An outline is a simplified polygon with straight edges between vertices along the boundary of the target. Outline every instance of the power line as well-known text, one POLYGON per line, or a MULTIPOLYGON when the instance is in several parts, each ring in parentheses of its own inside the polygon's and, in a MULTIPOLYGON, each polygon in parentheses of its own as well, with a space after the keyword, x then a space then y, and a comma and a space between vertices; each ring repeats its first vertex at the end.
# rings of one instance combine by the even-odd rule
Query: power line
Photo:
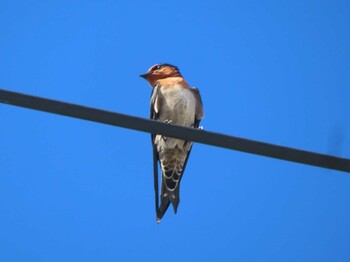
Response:
POLYGON ((261 142, 231 136, 202 130, 180 126, 172 125, 165 123, 148 119, 93 108, 49 99, 6 90, 0 89, 0 102, 3 103, 47 112, 87 120, 130 129, 177 138, 233 150, 265 156, 293 162, 337 170, 341 171, 350 172, 350 159, 343 158, 307 151, 261 142))

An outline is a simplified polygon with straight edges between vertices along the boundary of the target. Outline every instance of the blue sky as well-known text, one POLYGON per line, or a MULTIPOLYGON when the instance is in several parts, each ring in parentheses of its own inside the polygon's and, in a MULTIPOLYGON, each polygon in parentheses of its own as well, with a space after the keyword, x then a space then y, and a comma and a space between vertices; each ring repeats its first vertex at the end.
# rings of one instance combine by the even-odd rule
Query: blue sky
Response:
MULTIPOLYGON (((152 154, 149 134, 99 124, 0 104, 0 233, 0 261, 7 261, 216 261, 350 261, 350 176, 346 173, 317 168, 203 145, 195 144, 182 182, 181 201, 177 216, 170 210, 158 226, 155 221, 153 191, 152 154)), ((21 92, 148 118, 151 88, 138 76, 155 63, 165 62, 177 65, 189 83, 201 90, 206 116, 202 123, 206 130, 343 157, 350 158, 350 87, 350 66, 349 1, 205 1, 41 1, 0 1, 0 88, 21 92)))

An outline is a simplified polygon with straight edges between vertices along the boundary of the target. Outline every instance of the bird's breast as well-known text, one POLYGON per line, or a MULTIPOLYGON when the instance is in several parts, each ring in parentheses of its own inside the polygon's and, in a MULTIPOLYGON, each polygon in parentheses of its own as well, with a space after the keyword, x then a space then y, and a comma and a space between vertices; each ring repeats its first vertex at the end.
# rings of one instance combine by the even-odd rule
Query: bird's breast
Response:
POLYGON ((176 87, 160 89, 160 91, 164 99, 161 109, 160 120, 164 121, 166 120, 170 120, 172 124, 182 125, 187 126, 192 126, 194 122, 195 116, 195 105, 196 101, 192 91, 187 88, 184 88, 180 86, 174 86, 176 87))

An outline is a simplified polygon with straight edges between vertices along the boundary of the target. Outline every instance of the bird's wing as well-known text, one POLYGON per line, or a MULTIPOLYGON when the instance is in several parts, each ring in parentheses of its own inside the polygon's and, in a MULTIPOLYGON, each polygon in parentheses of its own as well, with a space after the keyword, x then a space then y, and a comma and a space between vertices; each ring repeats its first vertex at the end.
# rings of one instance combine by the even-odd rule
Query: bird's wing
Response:
POLYGON ((199 122, 204 118, 204 114, 203 105, 200 93, 198 89, 196 88, 192 88, 190 89, 194 95, 196 101, 195 114, 195 120, 194 127, 197 128, 199 127, 199 122))
MULTIPOLYGON (((151 134, 151 138, 153 153, 153 160, 154 180, 155 200, 155 204, 157 220, 158 220, 159 206, 159 193, 158 172, 158 165, 159 157, 157 149, 157 145, 155 144, 155 140, 156 134, 151 134)), ((159 111, 161 106, 162 100, 160 96, 159 95, 159 88, 156 84, 153 88, 151 96, 150 111, 150 118, 154 120, 158 120, 159 118, 159 111)), ((170 203, 169 201, 168 205, 168 207, 170 203)))

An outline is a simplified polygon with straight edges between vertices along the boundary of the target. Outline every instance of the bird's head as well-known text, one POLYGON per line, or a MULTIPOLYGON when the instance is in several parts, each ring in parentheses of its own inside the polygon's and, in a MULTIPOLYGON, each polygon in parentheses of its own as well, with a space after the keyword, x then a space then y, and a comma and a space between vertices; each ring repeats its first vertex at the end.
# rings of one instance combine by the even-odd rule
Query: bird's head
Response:
POLYGON ((166 78, 171 77, 181 77, 181 75, 178 68, 175 66, 168 64, 156 64, 150 68, 147 72, 147 73, 140 75, 140 76, 148 81, 152 87, 155 85, 157 80, 166 78))

